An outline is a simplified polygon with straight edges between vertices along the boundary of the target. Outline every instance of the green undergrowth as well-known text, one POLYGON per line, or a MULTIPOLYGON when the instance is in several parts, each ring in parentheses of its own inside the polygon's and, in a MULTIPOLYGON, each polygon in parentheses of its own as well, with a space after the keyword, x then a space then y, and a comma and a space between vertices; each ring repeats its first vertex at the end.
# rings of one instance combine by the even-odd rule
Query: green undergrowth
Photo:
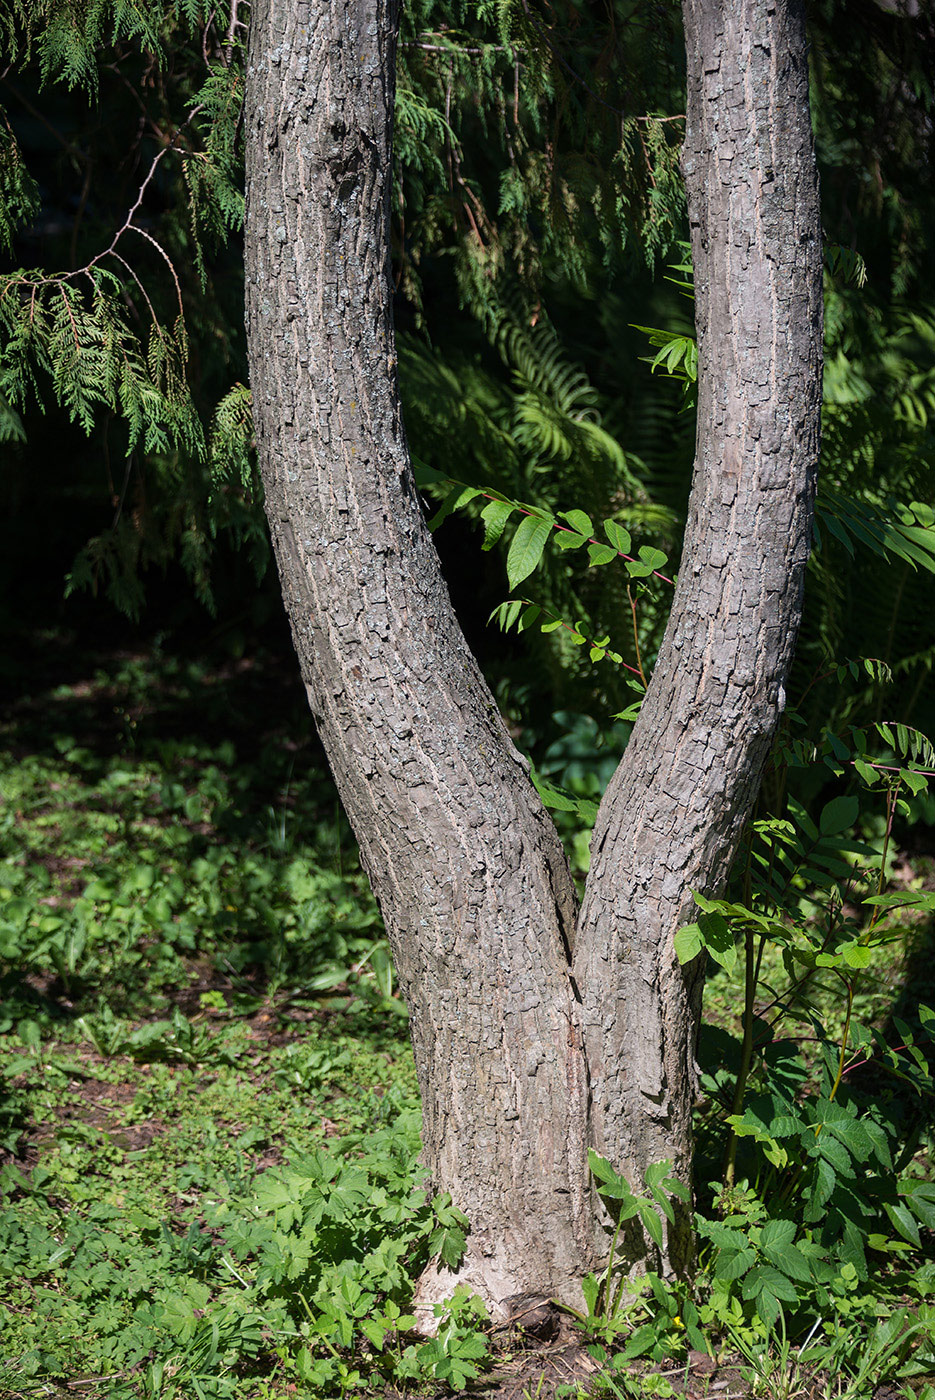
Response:
POLYGON ((266 681, 266 705, 245 704, 239 724, 233 684, 220 689, 207 668, 156 656, 155 663, 132 658, 19 702, 5 731, 0 822, 0 970, 2 974, 0 1140, 0 1396, 80 1393, 98 1398, 336 1394, 373 1379, 408 1388, 465 1381, 486 1346, 462 1317, 471 1300, 457 1299, 433 1343, 407 1338, 411 1278, 432 1255, 452 1259, 462 1247, 464 1222, 444 1196, 430 1198, 420 1184, 418 1098, 405 1025, 377 914, 331 791, 318 777, 308 727, 266 681))
MULTIPOLYGON (((103 658, 13 704, 2 736, 0 844, 0 1397, 85 1395, 94 1400, 232 1400, 445 1393, 475 1386, 503 1352, 476 1299, 457 1293, 430 1342, 413 1334, 412 1282, 429 1258, 457 1261, 468 1225, 445 1196, 430 1194, 419 1170, 419 1101, 404 1018, 376 909, 321 764, 301 697, 270 660, 216 669, 154 652, 150 657, 103 658)), ((607 1269, 587 1280, 577 1324, 599 1365, 587 1388, 625 1397, 703 1392, 717 1364, 734 1394, 868 1398, 884 1379, 894 1395, 931 1397, 935 1354, 935 1188, 932 1169, 931 862, 897 857, 833 798, 811 837, 763 828, 788 870, 782 908, 754 890, 745 904, 709 908, 685 937, 703 942, 711 957, 702 1043, 696 1199, 700 1270, 693 1286, 623 1271, 621 1232, 639 1228, 657 1244, 681 1189, 660 1162, 636 1188, 593 1153, 594 1182, 610 1215, 607 1269), (878 896, 863 870, 882 859, 897 896, 878 896)))

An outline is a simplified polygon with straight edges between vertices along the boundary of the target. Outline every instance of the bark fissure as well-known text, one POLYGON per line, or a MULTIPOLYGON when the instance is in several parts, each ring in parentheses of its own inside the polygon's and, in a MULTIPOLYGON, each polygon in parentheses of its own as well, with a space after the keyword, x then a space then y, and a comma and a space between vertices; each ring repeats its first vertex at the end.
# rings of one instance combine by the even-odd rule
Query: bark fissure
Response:
MULTIPOLYGON (((247 317, 256 431, 274 550, 310 704, 381 908, 407 1005, 423 1103, 425 1158, 433 1179, 473 1220, 464 1278, 493 1300, 535 1291, 577 1300, 579 1281, 605 1245, 588 1178, 586 1148, 593 1143, 637 1184, 648 1162, 669 1159, 687 1180, 700 971, 677 966, 671 936, 691 912, 691 888, 714 890, 723 880, 760 778, 793 645, 810 523, 820 387, 820 247, 800 13, 780 0, 684 0, 691 86, 685 160, 696 272, 701 379, 696 470, 675 604, 639 723, 600 809, 586 898, 580 914, 563 849, 458 626, 415 490, 398 401, 388 244, 395 9, 387 0, 254 0, 247 85, 247 317)), ((682 1268, 690 1246, 684 1229, 671 1236, 665 1263, 682 1268)), ((450 1293, 452 1276, 428 1275, 423 1298, 450 1293)))

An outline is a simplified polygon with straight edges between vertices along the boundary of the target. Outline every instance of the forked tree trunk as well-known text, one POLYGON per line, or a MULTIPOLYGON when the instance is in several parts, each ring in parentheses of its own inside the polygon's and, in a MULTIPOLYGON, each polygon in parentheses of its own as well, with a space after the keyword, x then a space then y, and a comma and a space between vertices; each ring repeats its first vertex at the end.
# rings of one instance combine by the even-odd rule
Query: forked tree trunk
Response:
MULTIPOLYGON (((474 1226, 461 1276, 495 1304, 523 1292, 579 1299, 579 1279, 600 1257, 602 1234, 585 1163, 590 1140, 637 1179, 648 1162, 670 1158, 687 1177, 698 977, 686 980, 672 959, 671 938, 690 906, 690 887, 714 888, 724 875, 758 782, 795 634, 810 519, 820 380, 820 247, 800 16, 761 0, 685 7, 691 80, 689 181, 699 298, 702 362, 697 477, 676 604, 641 722, 601 809, 578 952, 570 978, 576 895, 560 844, 457 624, 417 499, 399 412, 387 241, 396 13, 384 0, 254 0, 247 88, 247 319, 256 430, 274 548, 308 697, 382 911, 408 1007, 423 1103, 425 1158, 437 1188, 449 1190, 474 1226)), ((451 1292, 452 1275, 426 1277, 423 1301, 451 1292)), ((684 1234, 673 1238, 665 1261, 678 1268, 687 1254, 684 1234)))

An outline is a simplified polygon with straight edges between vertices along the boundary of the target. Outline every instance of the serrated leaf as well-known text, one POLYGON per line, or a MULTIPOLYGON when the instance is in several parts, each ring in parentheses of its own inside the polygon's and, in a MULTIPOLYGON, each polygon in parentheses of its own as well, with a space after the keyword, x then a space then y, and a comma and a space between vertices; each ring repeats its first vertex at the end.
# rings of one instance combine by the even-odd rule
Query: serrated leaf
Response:
POLYGON ((593 1316, 596 1310, 597 1302, 602 1282, 593 1274, 588 1274, 582 1281, 581 1285, 588 1314, 593 1316))
POLYGON ((377 1351, 382 1351, 386 1334, 389 1329, 382 1322, 372 1319, 363 1319, 360 1323, 361 1330, 377 1351))
POLYGON ((756 1304, 756 1310, 766 1327, 770 1329, 774 1327, 778 1319, 780 1311, 780 1304, 775 1294, 769 1288, 764 1288, 757 1297, 756 1304))
POLYGON ((785 1219, 770 1219, 763 1225, 760 1236, 760 1242, 763 1247, 779 1247, 791 1244, 794 1240, 797 1228, 795 1222, 785 1219))
POLYGON ((578 800, 533 772, 532 777, 533 782, 545 806, 557 811, 578 811, 578 800))
POLYGON ((826 1130, 821 1132, 818 1141, 818 1150, 822 1158, 831 1163, 837 1172, 851 1175, 852 1167, 850 1155, 844 1146, 833 1134, 826 1130))
POLYGON ((699 1227, 699 1232, 706 1238, 710 1239, 720 1250, 742 1250, 748 1247, 749 1241, 745 1233, 722 1222, 704 1220, 699 1227))
POLYGON ((632 1360, 651 1352, 656 1342, 658 1329, 655 1323, 644 1323, 632 1331, 622 1351, 618 1354, 626 1361, 632 1360))
POLYGON ((663 1225, 659 1216, 651 1206, 646 1205, 641 1208, 639 1212, 642 1223, 656 1246, 661 1249, 663 1245, 663 1225))
POLYGON ((501 537, 505 526, 515 508, 512 502, 497 500, 493 500, 488 503, 481 512, 481 517, 485 525, 485 533, 482 549, 487 552, 494 547, 501 537))
POLYGON ((768 1291, 774 1298, 793 1303, 798 1302, 798 1293, 793 1283, 784 1275, 770 1265, 758 1265, 748 1273, 742 1288, 742 1296, 747 1300, 755 1298, 763 1291, 768 1291))
POLYGON ((466 1235, 461 1229, 454 1227, 446 1227, 441 1245, 438 1251, 438 1256, 449 1268, 454 1269, 459 1265, 463 1256, 466 1243, 466 1235))
POLYGON ((682 927, 676 934, 674 938, 674 947, 678 960, 683 965, 693 960, 704 949, 704 942, 700 929, 697 924, 691 924, 682 927))
POLYGON ((756 1253, 750 1246, 738 1251, 730 1251, 719 1254, 714 1265, 714 1276, 725 1281, 736 1281, 745 1275, 754 1264, 756 1260, 756 1253))
POLYGON ((518 526, 510 545, 507 557, 507 575, 510 588, 513 589, 533 572, 540 563, 551 529, 548 521, 536 516, 525 516, 518 526))
POLYGON ((589 1168, 593 1176, 600 1182, 617 1185, 621 1184, 626 1185, 625 1179, 620 1176, 608 1161, 593 1149, 589 1148, 588 1153, 589 1168))
POLYGON ((764 1247, 764 1253, 769 1262, 789 1278, 801 1281, 808 1281, 811 1275, 808 1263, 805 1257, 793 1244, 781 1244, 776 1246, 764 1247))
POLYGON ((846 965, 858 969, 868 967, 872 961, 873 956, 872 949, 855 941, 842 946, 839 951, 846 965))

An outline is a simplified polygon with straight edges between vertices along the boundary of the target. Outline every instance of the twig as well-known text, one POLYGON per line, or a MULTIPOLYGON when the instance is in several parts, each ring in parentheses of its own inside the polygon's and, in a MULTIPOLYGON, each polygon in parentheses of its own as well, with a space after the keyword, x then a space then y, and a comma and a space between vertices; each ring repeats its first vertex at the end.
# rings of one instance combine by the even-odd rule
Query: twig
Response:
POLYGON ((648 687, 643 668, 638 633, 636 607, 631 587, 628 582, 627 592, 631 613, 635 652, 639 675, 644 687, 648 687))
POLYGON ((226 62, 229 67, 232 60, 236 29, 244 27, 243 22, 238 19, 238 12, 239 0, 231 0, 231 15, 225 41, 225 46, 227 58, 226 62))
POLYGON ((512 49, 504 45, 470 46, 461 46, 453 43, 449 44, 434 44, 419 40, 400 40, 400 47, 416 48, 428 52, 482 56, 490 52, 505 53, 522 52, 518 49, 512 49))
MULTIPOLYGON (((575 534, 581 534, 570 526, 560 524, 555 520, 549 520, 550 527, 557 531, 575 534)), ((654 569, 651 575, 674 587, 674 580, 654 569)), ((491 501, 503 499, 499 496, 492 494, 479 488, 472 488, 477 490, 477 494, 491 501)), ((529 516, 538 513, 517 503, 510 502, 520 513, 529 516)), ((618 557, 630 562, 639 562, 632 556, 616 550, 618 557)), ((452 478, 446 478, 452 486, 465 486, 468 484, 452 478)), ((587 537, 587 543, 597 544, 603 546, 602 542, 593 537, 587 537)))

